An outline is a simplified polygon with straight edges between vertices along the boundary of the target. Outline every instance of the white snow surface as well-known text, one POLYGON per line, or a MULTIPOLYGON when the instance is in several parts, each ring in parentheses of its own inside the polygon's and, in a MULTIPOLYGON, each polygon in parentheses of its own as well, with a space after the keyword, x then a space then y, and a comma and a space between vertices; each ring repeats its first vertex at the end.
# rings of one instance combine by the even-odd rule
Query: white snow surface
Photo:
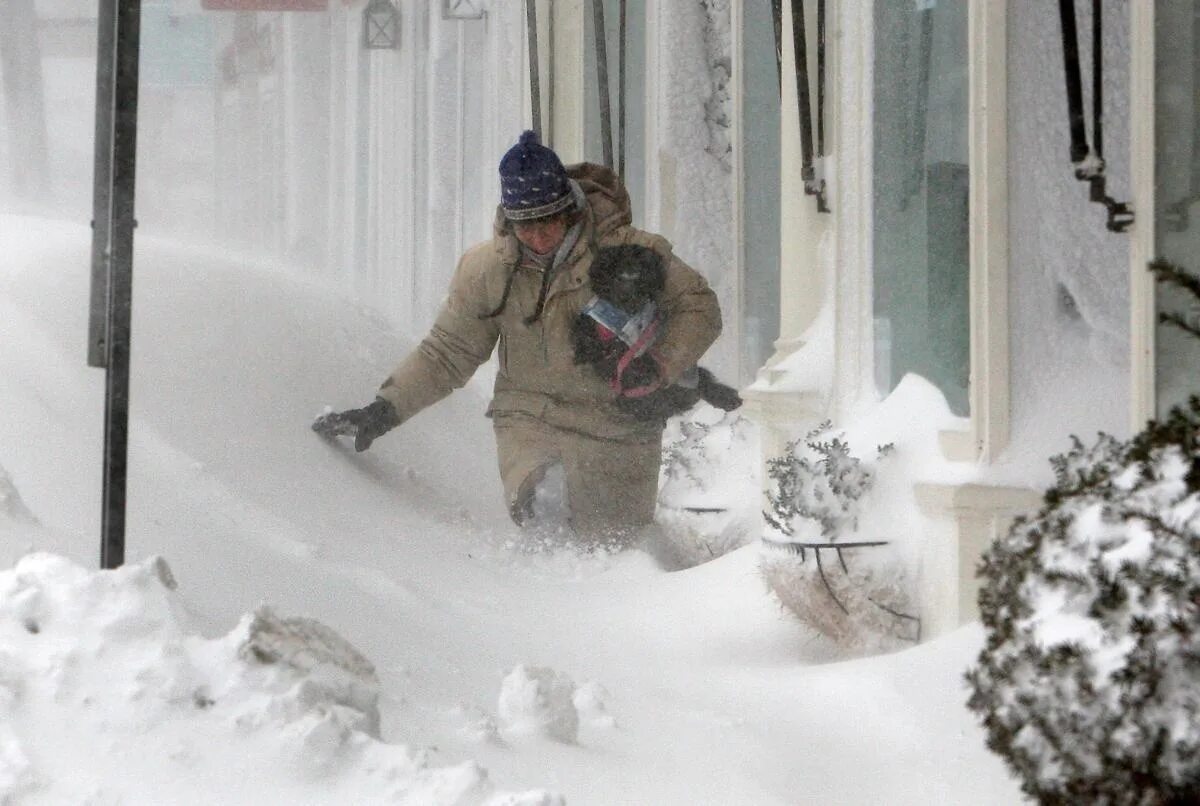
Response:
POLYGON ((179 803, 836 804, 1014 803, 1019 794, 966 709, 962 674, 983 643, 977 624, 895 655, 831 663, 831 650, 783 612, 763 588, 753 544, 685 571, 666 572, 642 551, 592 556, 534 546, 506 521, 484 401, 475 383, 358 454, 313 436, 308 424, 323 408, 362 405, 409 346, 380 317, 343 300, 332 290, 217 251, 188 248, 139 233, 136 247, 126 568, 98 572, 104 372, 85 367, 89 229, 80 224, 0 214, 0 550, 0 775, 0 803, 179 803), (307 625, 284 643, 252 644, 263 625, 307 625))

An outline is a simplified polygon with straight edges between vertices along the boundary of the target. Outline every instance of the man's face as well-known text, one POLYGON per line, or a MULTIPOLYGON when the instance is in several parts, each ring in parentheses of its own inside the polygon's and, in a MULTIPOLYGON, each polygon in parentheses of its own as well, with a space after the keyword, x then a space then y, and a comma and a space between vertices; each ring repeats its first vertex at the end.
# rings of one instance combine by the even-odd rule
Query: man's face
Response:
POLYGON ((560 214, 545 218, 523 221, 513 221, 514 232, 519 241, 538 255, 548 255, 557 249, 564 239, 567 227, 566 217, 560 214))

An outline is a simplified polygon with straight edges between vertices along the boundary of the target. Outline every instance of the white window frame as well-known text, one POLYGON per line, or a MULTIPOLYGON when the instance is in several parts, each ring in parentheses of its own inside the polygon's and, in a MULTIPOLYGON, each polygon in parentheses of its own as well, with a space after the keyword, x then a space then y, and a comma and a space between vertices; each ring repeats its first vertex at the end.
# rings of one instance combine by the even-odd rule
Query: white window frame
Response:
POLYGON ((745 225, 744 218, 745 196, 745 165, 743 117, 745 113, 745 72, 742 67, 746 48, 744 22, 744 0, 734 0, 730 3, 731 49, 732 74, 730 85, 733 105, 732 144, 733 201, 732 199, 734 257, 733 310, 724 312, 724 318, 737 320, 736 332, 738 343, 735 355, 734 377, 741 378, 747 375, 747 368, 742 365, 744 357, 743 343, 744 335, 743 313, 745 309, 745 225))
POLYGON ((968 5, 970 234, 970 366, 969 387, 970 417, 969 442, 963 446, 960 439, 942 437, 943 450, 948 458, 986 462, 995 459, 1008 444, 1010 428, 1010 369, 1008 295, 1007 0, 990 0, 984 3, 972 2, 968 5))
POLYGON ((1130 143, 1131 181, 1135 219, 1130 231, 1130 289, 1131 293, 1130 328, 1130 423, 1132 431, 1139 431, 1156 413, 1155 356, 1156 307, 1155 282, 1147 267, 1155 252, 1155 176, 1155 20, 1154 3, 1130 3, 1131 64, 1130 69, 1130 143))
POLYGON ((838 28, 834 36, 827 36, 827 62, 833 66, 826 98, 834 99, 830 129, 833 143, 832 168, 827 179, 834 220, 834 260, 835 270, 834 407, 838 414, 847 412, 863 397, 874 392, 873 290, 874 206, 873 160, 874 22, 873 7, 853 1, 831 0, 838 28))

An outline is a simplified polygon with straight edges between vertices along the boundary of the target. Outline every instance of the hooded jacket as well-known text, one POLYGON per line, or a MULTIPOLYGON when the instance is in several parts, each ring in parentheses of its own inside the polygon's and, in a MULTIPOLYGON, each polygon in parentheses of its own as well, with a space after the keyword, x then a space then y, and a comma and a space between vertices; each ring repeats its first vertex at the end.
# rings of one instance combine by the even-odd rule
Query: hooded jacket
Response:
POLYGON ((441 310, 424 341, 386 379, 378 394, 392 404, 402 422, 465 384, 498 345, 500 365, 488 414, 498 420, 511 415, 531 417, 555 428, 603 439, 650 441, 659 438, 660 426, 635 419, 617 409, 613 390, 587 366, 574 364, 571 325, 593 295, 587 274, 594 254, 602 246, 639 243, 662 254, 666 268, 665 287, 659 302, 667 321, 656 345, 669 384, 694 365, 721 332, 721 317, 716 297, 703 277, 673 254, 671 244, 662 237, 633 228, 628 194, 615 172, 595 164, 583 163, 566 167, 585 197, 579 238, 554 271, 541 314, 528 325, 525 321, 534 314, 542 284, 542 270, 521 264, 521 246, 501 209, 497 211, 494 238, 469 249, 461 258, 441 310))

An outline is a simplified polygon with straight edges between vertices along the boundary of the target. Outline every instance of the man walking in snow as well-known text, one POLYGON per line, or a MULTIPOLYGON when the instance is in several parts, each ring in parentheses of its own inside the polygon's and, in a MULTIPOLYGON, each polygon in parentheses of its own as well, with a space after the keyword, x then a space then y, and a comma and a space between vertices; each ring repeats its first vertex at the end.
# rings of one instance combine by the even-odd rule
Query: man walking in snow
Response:
POLYGON ((678 381, 716 339, 722 326, 717 299, 704 278, 674 255, 667 239, 633 228, 628 193, 613 170, 586 162, 565 168, 557 155, 528 130, 500 161, 501 198, 493 239, 468 249, 459 262, 442 309, 425 340, 387 377, 370 406, 333 415, 351 426, 359 452, 368 448, 372 441, 462 386, 499 344, 499 368, 488 414, 493 420, 502 482, 510 514, 519 526, 533 522, 538 489, 552 468, 561 467, 572 529, 585 540, 627 545, 639 528, 653 522, 661 454, 662 422, 635 418, 615 404, 619 393, 588 367, 575 362, 571 333, 575 320, 593 297, 588 270, 599 247, 629 244, 648 247, 661 255, 666 268, 664 290, 656 302, 665 317, 653 349, 662 387, 678 381))

